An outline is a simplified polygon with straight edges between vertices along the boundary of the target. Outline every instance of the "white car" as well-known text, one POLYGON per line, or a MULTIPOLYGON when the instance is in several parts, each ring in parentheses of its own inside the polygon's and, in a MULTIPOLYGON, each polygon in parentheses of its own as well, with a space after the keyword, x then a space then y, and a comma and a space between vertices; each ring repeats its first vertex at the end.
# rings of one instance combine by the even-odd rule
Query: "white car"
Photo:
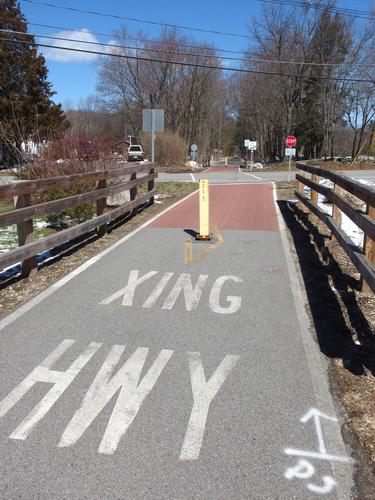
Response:
POLYGON ((130 145, 128 149, 128 161, 140 161, 144 160, 144 152, 141 146, 139 145, 130 145))

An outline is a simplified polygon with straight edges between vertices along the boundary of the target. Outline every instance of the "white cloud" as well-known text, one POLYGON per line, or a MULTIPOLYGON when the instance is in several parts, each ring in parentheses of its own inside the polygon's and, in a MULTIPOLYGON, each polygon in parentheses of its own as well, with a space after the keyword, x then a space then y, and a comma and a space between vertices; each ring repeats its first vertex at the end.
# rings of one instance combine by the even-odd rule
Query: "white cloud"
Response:
MULTIPOLYGON (((99 52, 105 52, 105 49, 99 45, 93 45, 84 42, 97 42, 97 40, 93 34, 87 29, 80 29, 82 30, 62 31, 54 35, 54 36, 63 38, 68 40, 57 40, 43 39, 42 43, 46 43, 50 45, 83 50, 91 50, 99 52)), ((81 52, 70 51, 53 48, 42 48, 42 53, 46 59, 61 62, 91 62, 98 58, 98 55, 81 52)))

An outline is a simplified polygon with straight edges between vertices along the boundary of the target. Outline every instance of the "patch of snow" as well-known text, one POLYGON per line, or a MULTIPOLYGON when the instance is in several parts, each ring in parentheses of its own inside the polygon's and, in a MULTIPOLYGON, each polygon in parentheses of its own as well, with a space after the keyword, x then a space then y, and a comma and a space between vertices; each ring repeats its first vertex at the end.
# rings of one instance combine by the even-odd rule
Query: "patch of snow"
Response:
POLYGON ((359 183, 370 187, 374 187, 375 186, 375 182, 371 180, 367 179, 357 179, 357 183, 358 181, 359 183))
POLYGON ((198 163, 196 161, 190 160, 192 161, 187 161, 189 162, 185 163, 185 167, 186 166, 190 167, 194 169, 198 167, 198 163))
POLYGON ((43 229, 47 227, 48 227, 49 224, 45 221, 41 220, 37 220, 35 221, 34 222, 34 229, 43 229))
POLYGON ((361 247, 363 246, 364 234, 362 230, 348 217, 343 213, 342 212, 342 216, 341 227, 343 230, 351 239, 356 246, 361 247))

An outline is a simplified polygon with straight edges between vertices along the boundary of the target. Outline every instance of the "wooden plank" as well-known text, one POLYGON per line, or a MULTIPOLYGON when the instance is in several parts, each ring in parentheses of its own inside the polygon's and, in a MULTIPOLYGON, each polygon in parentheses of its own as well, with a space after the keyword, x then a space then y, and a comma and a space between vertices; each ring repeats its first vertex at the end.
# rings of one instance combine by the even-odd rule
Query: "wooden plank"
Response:
MULTIPOLYGON (((107 199, 108 198, 104 197, 103 198, 99 198, 96 203, 96 215, 99 216, 103 214, 106 208, 107 204, 107 199)), ((107 224, 103 224, 97 228, 97 233, 99 237, 102 237, 107 231, 107 224)), ((107 181, 106 179, 102 179, 97 182, 97 190, 101 190, 106 188, 107 186, 107 181)))
POLYGON ((95 218, 77 225, 71 228, 61 231, 56 234, 28 244, 0 255, 0 270, 50 249, 91 231, 120 217, 129 212, 137 206, 147 203, 154 194, 155 196, 156 190, 138 196, 135 200, 128 202, 113 210, 103 214, 95 218))
MULTIPOLYGON (((17 225, 18 243, 19 246, 23 246, 28 244, 32 242, 33 238, 33 219, 29 219, 23 221, 17 225)), ((36 259, 34 256, 23 260, 21 264, 22 270, 22 276, 26 277, 30 276, 33 269, 36 269, 36 259)), ((29 206, 31 203, 31 194, 24 194, 26 195, 21 195, 15 198, 15 208, 20 209, 29 206)))
MULTIPOLYGON (((371 264, 375 267, 375 238, 371 238, 365 234, 364 241, 363 251, 365 255, 371 264)), ((375 221, 375 207, 367 205, 367 209, 366 212, 369 217, 375 221)), ((369 293, 371 289, 371 285, 364 280, 362 282, 362 291, 365 293, 369 293)))
POLYGON ((355 181, 347 177, 330 170, 321 168, 321 167, 307 165, 302 162, 296 162, 296 167, 301 170, 322 177, 329 179, 335 184, 339 185, 341 187, 346 191, 352 194, 371 206, 375 206, 375 189, 369 186, 366 186, 355 181))
MULTIPOLYGON (((314 184, 314 188, 320 193, 326 197, 328 201, 334 204, 354 222, 366 234, 375 240, 375 220, 370 217, 361 210, 360 208, 356 207, 342 196, 328 188, 324 186, 314 184)), ((311 180, 301 177, 300 180, 310 187, 312 184, 311 180)), ((299 174, 297 174, 296 178, 298 181, 299 174)))
POLYGON ((296 191, 295 194, 298 199, 328 226, 331 231, 351 260, 354 265, 365 280, 374 294, 375 292, 375 267, 360 250, 359 248, 354 245, 350 239, 336 223, 333 219, 333 217, 327 214, 305 197, 296 191))
POLYGON ((158 175, 154 173, 136 179, 132 181, 123 183, 113 186, 60 199, 42 203, 0 214, 0 226, 14 224, 26 220, 51 213, 53 213, 86 203, 93 202, 101 198, 105 198, 109 196, 126 190, 155 178, 158 175))
POLYGON ((23 180, 0 186, 0 198, 12 197, 21 194, 46 192, 57 188, 62 189, 77 185, 94 183, 101 180, 113 178, 134 173, 149 172, 153 164, 149 163, 142 165, 126 165, 122 167, 114 169, 100 170, 63 176, 32 180, 23 180))

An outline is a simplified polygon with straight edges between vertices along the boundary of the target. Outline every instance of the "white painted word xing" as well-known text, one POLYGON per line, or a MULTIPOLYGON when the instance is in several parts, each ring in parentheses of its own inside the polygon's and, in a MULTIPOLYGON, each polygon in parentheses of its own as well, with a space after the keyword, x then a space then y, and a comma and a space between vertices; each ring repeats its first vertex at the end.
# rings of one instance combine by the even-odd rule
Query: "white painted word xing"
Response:
MULTIPOLYGON (((204 290, 208 281, 208 275, 204 274, 199 275, 194 286, 192 276, 188 273, 183 273, 178 276, 176 281, 161 305, 161 309, 170 310, 174 307, 180 295, 183 294, 186 311, 192 311, 196 310, 200 302, 204 290)), ((212 286, 209 296, 209 307, 211 311, 220 314, 232 314, 236 312, 241 308, 242 298, 236 295, 230 295, 224 296, 223 287, 232 287, 233 283, 238 284, 243 283, 242 279, 236 276, 221 276, 216 279, 212 286)), ((117 300, 121 299, 121 306, 132 306, 134 302, 136 289, 160 273, 157 271, 151 271, 139 277, 139 270, 131 270, 129 276, 128 281, 126 286, 108 296, 99 303, 102 305, 107 305, 117 300)), ((141 306, 144 308, 153 308, 169 284, 175 273, 171 272, 165 272, 160 277, 158 282, 153 284, 151 292, 141 306)))
MULTIPOLYGON (((117 398, 98 450, 102 454, 114 454, 137 414, 175 351, 166 349, 161 350, 146 373, 140 378, 149 352, 149 348, 141 347, 136 349, 120 368, 117 368, 125 351, 125 345, 113 345, 108 355, 83 399, 80 406, 75 412, 64 431, 58 444, 59 448, 75 445, 95 419, 117 393, 117 398)), ((55 349, 21 382, 0 402, 0 417, 4 417, 37 383, 45 383, 53 385, 48 392, 21 422, 8 438, 25 441, 37 425, 46 415, 72 383, 80 372, 101 347, 101 343, 93 342, 82 352, 66 371, 57 371, 51 367, 74 345, 74 340, 66 339, 55 349)), ((206 379, 200 352, 187 352, 187 365, 189 369, 193 399, 193 404, 180 454, 180 460, 195 460, 199 458, 210 405, 239 359, 238 355, 226 355, 219 364, 209 379, 206 379)))

